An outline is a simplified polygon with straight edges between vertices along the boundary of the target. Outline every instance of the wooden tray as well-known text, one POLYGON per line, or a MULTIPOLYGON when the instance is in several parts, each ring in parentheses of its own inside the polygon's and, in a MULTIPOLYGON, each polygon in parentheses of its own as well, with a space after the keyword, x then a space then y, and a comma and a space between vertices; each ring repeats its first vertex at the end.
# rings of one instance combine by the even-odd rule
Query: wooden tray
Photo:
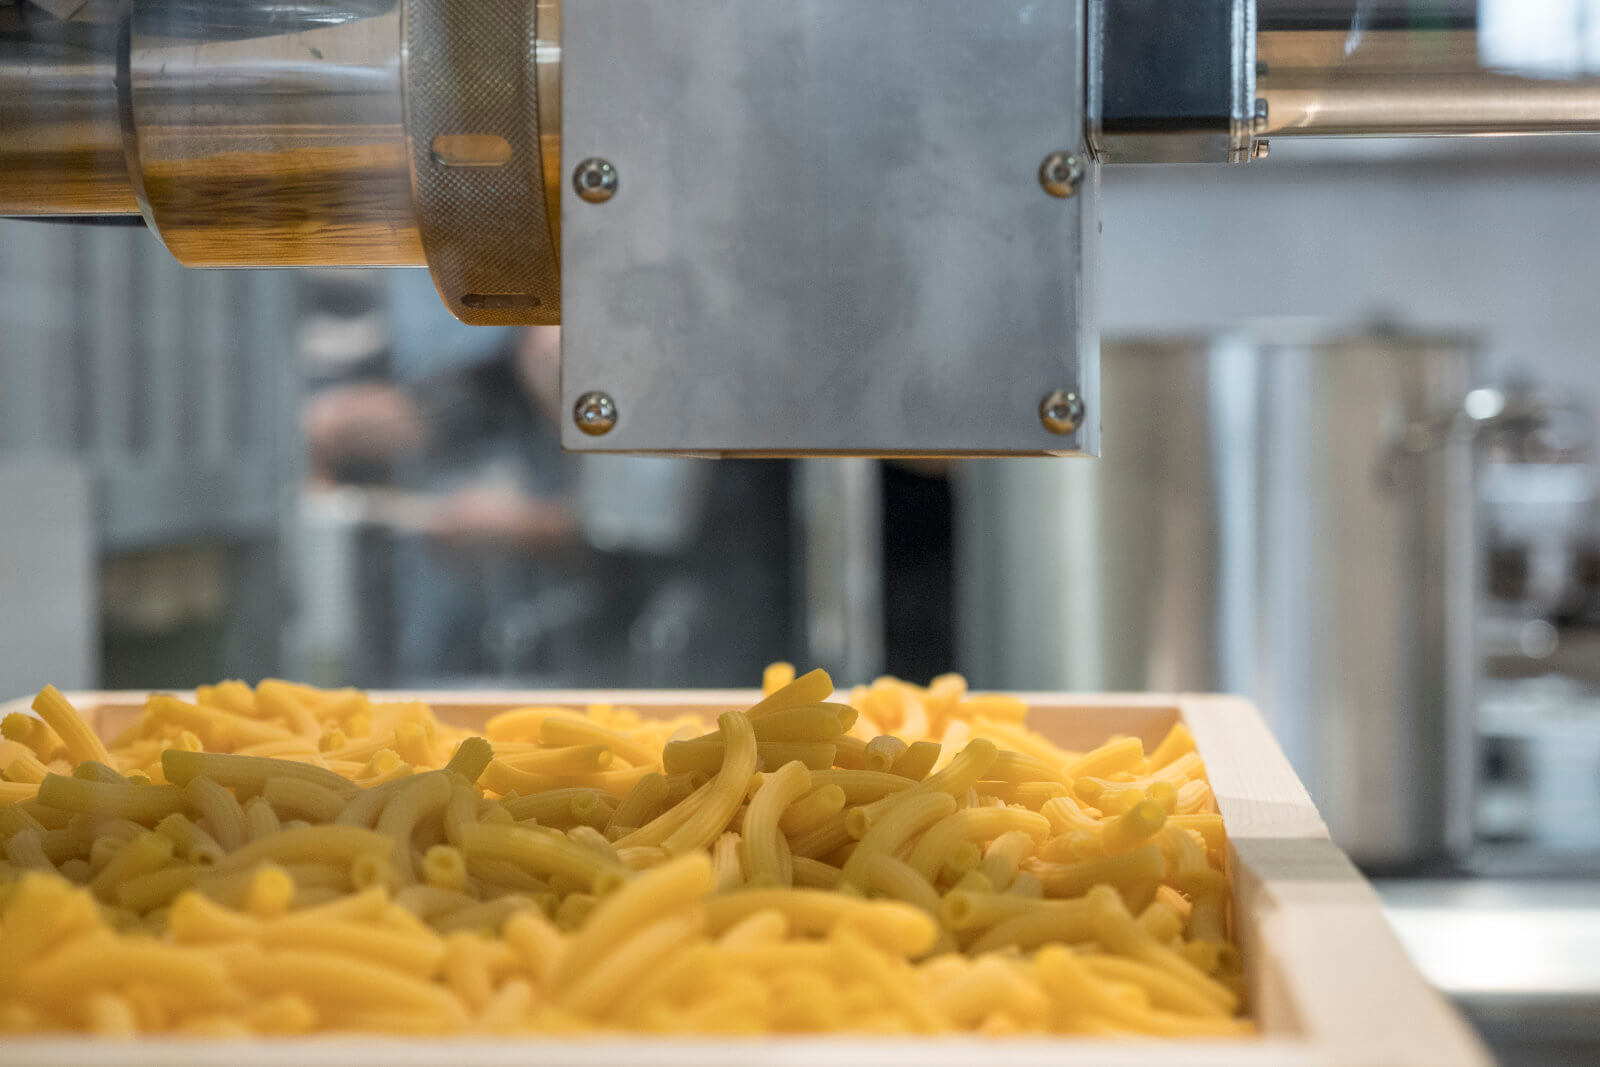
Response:
MULTIPOLYGON (((1087 749, 1118 733, 1139 736, 1151 747, 1179 720, 1193 731, 1228 831, 1237 934, 1246 959, 1252 1013, 1263 1033, 1253 1040, 930 1039, 912 1040, 853 1037, 737 1039, 435 1039, 356 1037, 233 1042, 151 1039, 118 1044, 71 1038, 0 1039, 0 1060, 8 1066, 227 1064, 231 1067, 326 1064, 419 1067, 426 1065, 666 1065, 763 1063, 764 1067, 857 1063, 935 1067, 977 1064, 1126 1065, 1324 1065, 1328 1067, 1416 1064, 1471 1065, 1493 1062, 1469 1027, 1412 965, 1387 924, 1373 890, 1330 838, 1309 797, 1252 705, 1237 698, 1181 695, 1071 695, 1019 694, 1031 705, 1030 725, 1066 748, 1087 749)), ((373 692, 375 699, 423 699, 446 721, 469 727, 506 708, 536 703, 579 706, 602 701, 660 713, 716 712, 750 706, 760 695, 748 691, 373 692)), ((143 705, 144 693, 69 693, 102 734, 112 734, 143 705)), ((27 708, 21 700, 0 710, 27 708)))

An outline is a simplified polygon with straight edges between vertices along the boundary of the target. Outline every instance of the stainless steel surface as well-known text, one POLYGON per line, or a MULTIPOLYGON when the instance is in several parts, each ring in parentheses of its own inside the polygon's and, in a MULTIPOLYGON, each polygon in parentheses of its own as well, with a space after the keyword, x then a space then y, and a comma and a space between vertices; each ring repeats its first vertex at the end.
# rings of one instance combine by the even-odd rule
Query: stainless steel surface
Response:
POLYGON ((1458 1002, 1506 1064, 1586 1063, 1600 1055, 1600 883, 1571 880, 1520 881, 1484 879, 1472 881, 1380 881, 1375 884, 1397 936, 1427 979, 1458 1002))
POLYGON ((885 650, 882 466, 875 459, 835 458, 802 459, 795 466, 794 517, 803 550, 799 629, 804 638, 805 663, 824 667, 840 679, 870 679, 883 673, 885 650))
POLYGON ((1256 157, 1256 0, 1217 0, 1174 4, 1167 0, 1088 0, 1088 130, 1095 157, 1107 163, 1245 163, 1256 157))
POLYGON ((607 434, 615 427, 617 420, 617 408, 612 398, 603 392, 591 391, 580 396, 574 406, 574 422, 583 433, 592 436, 601 436, 607 434))
MULTIPOLYGON (((473 325, 559 324, 561 292, 555 232, 544 187, 545 150, 560 151, 556 139, 542 139, 540 94, 559 83, 540 71, 560 62, 556 0, 541 5, 524 0, 476 0, 469 4, 424 0, 405 0, 403 77, 406 133, 410 147, 412 189, 423 247, 437 287, 453 315, 473 325), (491 151, 467 165, 454 163, 440 147, 452 139, 487 140, 491 151)), ((559 159, 548 172, 559 173, 559 159)))
POLYGON ((1269 117, 1263 133, 1275 136, 1440 135, 1593 131, 1600 127, 1600 57, 1583 43, 1594 10, 1584 3, 1529 4, 1516 0, 1434 0, 1421 4, 1399 0, 1257 0, 1259 78, 1257 94, 1269 103, 1269 117))
POLYGON ((130 173, 143 213, 174 255, 187 266, 300 265, 421 265, 425 261, 414 214, 400 81, 401 19, 396 0, 298 0, 219 5, 177 0, 136 0, 130 5, 128 58, 121 102, 130 173))
POLYGON ((117 28, 114 21, 62 21, 42 9, 0 6, 0 215, 134 214, 139 210, 126 172, 115 89, 117 28))
POLYGON ((581 162, 575 169, 573 179, 573 186, 580 198, 590 203, 603 203, 611 199, 617 191, 619 180, 615 167, 606 160, 592 157, 581 162))
POLYGON ((1475 592, 1470 448, 1464 438, 1411 454, 1396 448, 1407 426, 1457 408, 1467 391, 1471 349, 1458 343, 1394 336, 1331 336, 1286 327, 1214 340, 1108 344, 1103 363, 1105 398, 1118 418, 1107 425, 1104 460, 1093 465, 1016 462, 965 466, 960 471, 957 533, 961 664, 977 686, 1243 692, 1258 702, 1341 844, 1364 862, 1391 863, 1435 857, 1463 844, 1470 831, 1472 629, 1475 592))
POLYGON ((1042 161, 1039 170, 1039 178, 1042 188, 1051 195, 1060 198, 1069 198, 1075 194, 1084 177, 1084 168, 1081 160, 1076 156, 1066 152, 1053 152, 1042 161))
POLYGON ((1053 434, 1066 435, 1076 432, 1084 413, 1084 406, 1081 399, 1074 393, 1063 390, 1055 390, 1045 396, 1040 405, 1039 416, 1042 424, 1053 434))
POLYGON ((951 0, 896 0, 868 5, 822 0, 738 6, 687 0, 668 16, 645 0, 593 0, 565 11, 563 148, 566 159, 606 158, 624 175, 620 192, 602 211, 564 191, 564 396, 568 405, 587 390, 605 389, 626 416, 601 440, 566 427, 567 448, 710 453, 994 453, 1099 452, 1092 272, 1097 179, 1092 166, 1077 196, 1065 201, 1041 195, 1036 170, 1045 153, 1079 145, 1082 127, 1080 5, 1012 0, 975 6, 951 0), (1085 426, 1071 443, 1039 425, 1038 399, 1056 387, 1076 391, 1086 403, 1085 426))

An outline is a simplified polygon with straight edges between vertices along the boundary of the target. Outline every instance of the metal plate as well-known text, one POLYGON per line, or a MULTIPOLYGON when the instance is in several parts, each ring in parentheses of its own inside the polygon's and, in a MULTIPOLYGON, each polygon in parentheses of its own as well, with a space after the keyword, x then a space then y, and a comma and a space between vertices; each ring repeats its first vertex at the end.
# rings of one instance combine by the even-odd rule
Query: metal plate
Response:
POLYGON ((585 0, 565 11, 563 159, 608 159, 620 179, 613 199, 592 204, 563 188, 564 396, 568 410, 585 391, 602 390, 617 402, 616 428, 592 438, 567 421, 563 441, 569 449, 706 453, 1029 454, 1098 451, 1097 337, 1090 312, 1097 178, 1092 165, 1077 196, 1056 200, 1039 186, 1039 162, 1054 150, 1082 151, 1081 5, 1068 0, 822 0, 729 4, 716 0, 585 0), (1039 400, 1054 389, 1076 390, 1088 404, 1084 427, 1059 437, 1040 425, 1039 400))

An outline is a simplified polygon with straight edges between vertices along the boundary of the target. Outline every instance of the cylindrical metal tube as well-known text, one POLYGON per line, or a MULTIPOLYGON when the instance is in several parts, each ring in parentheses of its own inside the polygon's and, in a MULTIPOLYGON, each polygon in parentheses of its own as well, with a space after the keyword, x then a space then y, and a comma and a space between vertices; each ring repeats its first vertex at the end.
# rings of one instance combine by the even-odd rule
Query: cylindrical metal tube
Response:
MULTIPOLYGON (((408 7, 399 0, 131 0, 70 10, 48 4, 0 7, 0 215, 141 214, 181 262, 196 267, 348 265, 408 266, 503 259, 553 272, 561 174, 559 0, 508 0, 490 13, 429 0, 408 7), (439 151, 441 143, 499 145, 506 155, 465 158, 439 151), (437 21, 447 13, 459 20, 419 36, 418 15, 437 21), (493 33, 506 26, 509 37, 474 42, 460 27, 493 33), (418 115, 432 120, 426 137, 419 134, 418 115)), ((560 306, 553 283, 540 303, 539 321, 552 321, 560 306)), ((495 320, 523 321, 515 308, 495 320)), ((508 299, 492 285, 485 300, 508 299)))
POLYGON ((117 23, 80 20, 64 23, 38 8, 0 8, 0 215, 136 214, 139 208, 127 175, 115 92, 117 23))
POLYGON ((1546 5, 1543 12, 1513 0, 1257 0, 1257 98, 1266 103, 1264 121, 1258 108, 1257 136, 1392 136, 1586 132, 1600 130, 1600 66, 1583 60, 1583 5, 1546 5))
POLYGON ((425 262, 414 211, 400 77, 403 30, 396 0, 328 0, 217 5, 196 0, 136 0, 132 5, 121 98, 134 186, 149 218, 175 256, 188 266, 299 265, 421 265, 425 262))

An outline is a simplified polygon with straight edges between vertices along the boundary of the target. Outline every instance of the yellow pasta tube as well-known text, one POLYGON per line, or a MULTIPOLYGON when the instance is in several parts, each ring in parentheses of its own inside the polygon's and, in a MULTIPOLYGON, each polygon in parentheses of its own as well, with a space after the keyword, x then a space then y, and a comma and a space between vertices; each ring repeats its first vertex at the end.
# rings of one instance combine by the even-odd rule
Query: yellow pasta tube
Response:
POLYGON ((332 823, 348 803, 343 796, 321 785, 299 778, 275 776, 265 780, 261 795, 280 818, 303 818, 314 823, 332 823))
POLYGON ((880 853, 869 858, 864 867, 869 887, 873 889, 922 909, 935 917, 939 916, 940 898, 930 882, 907 863, 892 856, 880 853))
POLYGON ((201 816, 210 828, 214 838, 225 851, 236 849, 246 843, 250 835, 248 820, 243 809, 232 793, 208 778, 198 777, 191 780, 183 789, 184 801, 201 816))
POLYGON ((526 795, 520 795, 503 802, 506 809, 516 821, 535 820, 542 824, 570 826, 581 820, 582 814, 593 818, 600 805, 609 813, 611 801, 597 790, 578 787, 557 789, 548 789, 526 795), (574 808, 575 802, 581 802, 578 808, 574 808))
POLYGON ((210 865, 216 863, 226 852, 211 834, 181 813, 175 813, 162 819, 156 824, 155 831, 171 839, 179 856, 199 865, 210 865))
POLYGON ((264 798, 257 796, 245 803, 242 808, 244 812, 251 842, 278 833, 282 828, 281 821, 269 803, 264 798))
POLYGON ((982 871, 999 892, 1010 887, 1018 872, 1021 862, 1034 850, 1036 838, 1023 830, 1007 830, 992 840, 984 851, 981 867, 982 871))
POLYGON ((1208 781, 1190 781, 1179 787, 1176 808, 1177 813, 1181 815, 1189 815, 1215 812, 1215 799, 1208 781))
POLYGON ((1030 1023, 1037 1023, 1050 1012, 1049 1000, 1036 986, 1024 980, 1013 965, 999 957, 985 957, 974 962, 955 978, 930 990, 930 1007, 945 1019, 947 1025, 965 1029, 972 1027, 992 1012, 1002 1011, 1019 1015, 1030 1023))
POLYGON ((890 769, 893 774, 914 781, 922 781, 931 773, 942 753, 941 746, 936 742, 925 740, 918 740, 909 744, 906 750, 898 756, 890 769))
POLYGON ((377 832, 387 837, 392 843, 391 861, 402 881, 408 883, 416 879, 411 853, 411 836, 423 818, 444 808, 449 799, 452 786, 450 778, 442 773, 435 772, 416 776, 407 783, 406 787, 397 791, 384 808, 377 822, 377 832))
POLYGON ((967 945, 967 951, 974 956, 1010 948, 1029 952, 1047 943, 1088 941, 1094 937, 1094 926, 1087 908, 1056 907, 1051 905, 1079 903, 1075 901, 1035 901, 1035 907, 994 924, 967 945))
POLYGON ((193 731, 210 747, 230 746, 235 747, 282 741, 297 741, 308 743, 307 738, 298 738, 290 728, 217 708, 193 705, 168 694, 153 694, 147 703, 147 712, 155 721, 173 724, 193 731))
POLYGON ((863 758, 864 769, 879 772, 889 772, 896 762, 908 749, 907 743, 893 735, 879 735, 867 743, 863 758))
POLYGON ((486 739, 474 736, 464 739, 453 754, 444 769, 463 778, 468 782, 476 782, 494 756, 492 747, 486 739))
MULTIPOLYGON (((778 827, 787 836, 797 836, 805 833, 841 812, 845 806, 846 796, 844 790, 836 784, 827 784, 816 788, 791 803, 779 817, 778 827)), ((813 777, 812 784, 817 785, 813 777)))
POLYGON ((702 854, 690 854, 639 875, 630 883, 601 902, 572 942, 564 964, 557 975, 559 985, 575 981, 594 961, 627 938, 633 930, 682 909, 707 896, 713 888, 712 863, 702 854))
MULTIPOLYGON (((712 846, 711 858, 715 891, 727 892, 746 884, 745 863, 741 855, 741 834, 732 832, 724 832, 712 846)), ((663 849, 662 854, 667 855, 663 849)))
MULTIPOLYGON (((1158 942, 1167 943, 1182 935, 1184 924, 1184 916, 1163 897, 1158 889, 1157 897, 1139 914, 1137 921, 1158 942)), ((1163 885, 1163 889, 1171 888, 1163 885)))
POLYGON ((619 864, 612 864, 591 850, 572 842, 559 833, 477 822, 463 828, 460 846, 471 867, 478 858, 506 860, 518 866, 546 875, 564 875, 578 880, 597 895, 604 895, 618 888, 625 879, 625 869, 619 864))
MULTIPOLYGON (((707 740, 695 740, 669 743, 663 751, 662 763, 666 772, 671 774, 700 771, 713 774, 725 761, 724 743, 720 737, 707 740)), ((832 742, 759 741, 755 743, 761 765, 774 768, 791 761, 800 761, 809 768, 819 770, 828 768, 834 763, 837 746, 832 742)))
MULTIPOLYGON (((860 839, 860 843, 843 866, 840 881, 840 887, 865 888, 865 864, 875 854, 894 854, 913 837, 956 810, 956 801, 948 794, 940 791, 918 795, 906 795, 903 799, 895 798, 894 806, 887 809, 860 839)), ((847 815, 847 828, 850 816, 865 809, 852 809, 847 815)))
POLYGON ((562 716, 546 718, 540 725, 537 738, 541 744, 552 747, 589 746, 601 746, 632 765, 653 767, 659 764, 659 750, 641 740, 621 731, 602 726, 591 719, 562 716))
POLYGON ((772 693, 750 708, 746 714, 750 719, 757 719, 783 708, 823 702, 833 693, 834 685, 829 675, 820 668, 806 673, 772 693))
POLYGON ((296 885, 295 880, 286 870, 274 864, 262 864, 252 873, 245 895, 245 910, 256 917, 265 918, 275 918, 288 912, 295 899, 296 885))
POLYGON ((1105 777, 1117 772, 1128 771, 1141 774, 1146 764, 1142 743, 1138 738, 1128 737, 1109 742, 1087 753, 1067 766, 1066 773, 1069 778, 1074 779, 1086 776, 1105 777))
POLYGON ((832 742, 845 733, 856 720, 857 712, 847 704, 825 703, 799 705, 778 710, 752 720, 753 728, 758 741, 777 742, 832 742))
POLYGON ((65 754, 65 746, 61 739, 44 720, 21 712, 12 712, 0 719, 0 737, 25 746, 33 751, 39 759, 47 762, 65 754))
POLYGON ((622 799, 608 818, 605 829, 609 833, 615 827, 641 827, 659 813, 666 801, 669 789, 666 778, 661 774, 653 772, 642 777, 622 799))
POLYGON ((74 761, 94 760, 109 765, 111 758, 103 743, 63 694, 52 685, 46 685, 31 704, 33 708, 65 746, 69 758, 74 761))
POLYGON ((259 792, 269 777, 278 776, 301 778, 348 797, 354 797, 358 787, 348 780, 332 772, 309 764, 292 761, 229 754, 168 750, 162 754, 161 764, 168 780, 178 786, 186 785, 192 778, 203 775, 231 788, 259 792))
POLYGON ((1109 883, 1126 891, 1135 887, 1148 886, 1151 890, 1165 875, 1165 860, 1158 845, 1151 844, 1117 856, 1089 859, 1067 864, 1047 863, 1032 864, 1029 869, 1042 881, 1048 894, 1055 896, 1079 896, 1102 883, 1109 883))
POLYGON ((429 885, 459 892, 467 882, 467 869, 465 859, 459 849, 448 845, 435 845, 425 853, 422 866, 423 878, 429 885))
POLYGON ((838 738, 833 742, 835 749, 832 765, 836 768, 851 770, 865 770, 865 752, 867 740, 853 735, 846 735, 838 738))
POLYGON ((239 992, 220 960, 204 951, 162 944, 150 939, 122 938, 108 932, 96 932, 76 939, 22 970, 16 991, 34 1004, 48 1004, 93 990, 124 987, 136 984, 151 984, 173 989, 197 1007, 220 1006, 238 1002, 239 992))
POLYGON ((8 862, 20 870, 34 870, 55 873, 56 867, 44 849, 40 831, 29 829, 16 832, 4 841, 4 853, 8 862))
POLYGON ((749 803, 742 832, 744 863, 747 882, 754 886, 792 884, 792 867, 787 869, 780 859, 788 850, 787 842, 779 833, 779 820, 785 809, 811 789, 811 773, 803 763, 792 762, 784 765, 766 779, 749 803))
POLYGON ((1250 1032, 1250 1025, 1242 1021, 1202 1016, 1184 1015, 1147 1008, 1115 994, 1107 984, 1095 980, 1094 974, 1072 950, 1061 946, 1048 946, 1041 949, 1035 960, 1035 972, 1056 1003, 1074 1011, 1089 1011, 1110 1021, 1121 1030, 1167 1036, 1189 1035, 1202 1036, 1241 1036, 1250 1032))
POLYGON ((174 786, 143 786, 90 781, 51 774, 38 787, 38 798, 41 804, 68 811, 114 815, 144 823, 152 823, 179 810, 183 804, 182 792, 174 786))
POLYGON ((1151 840, 1160 832, 1166 821, 1166 814, 1159 804, 1151 801, 1140 801, 1127 811, 1106 823, 1102 830, 1102 839, 1106 855, 1116 855, 1130 851, 1143 845, 1151 840))
POLYGON ((218 871, 247 869, 260 862, 269 860, 281 863, 312 862, 345 863, 364 855, 386 856, 391 848, 390 839, 379 833, 359 827, 328 825, 291 828, 254 840, 240 849, 227 855, 215 866, 218 871))
POLYGON ((1065 787, 1071 782, 1059 767, 1054 767, 1037 757, 1008 750, 1000 750, 994 763, 987 773, 988 778, 1016 783, 1029 782, 1055 782, 1065 787))
POLYGON ((795 933, 813 936, 827 934, 841 926, 851 929, 881 948, 906 955, 919 955, 931 946, 937 934, 937 924, 921 909, 897 901, 867 900, 844 893, 809 889, 755 889, 707 898, 704 905, 711 933, 719 933, 757 912, 774 910, 784 915, 795 933))
POLYGON ((1107 950, 1160 968, 1174 977, 1180 979, 1230 1016, 1238 1005, 1238 997, 1196 968, 1175 951, 1159 943, 1137 923, 1115 891, 1108 886, 1095 886, 1085 897, 1094 923, 1095 936, 1107 950))
POLYGON ((368 828, 373 827, 386 804, 398 791, 406 786, 407 782, 402 779, 396 779, 361 790, 349 801, 336 820, 336 824, 368 828))
POLYGON ((443 825, 446 841, 451 845, 459 847, 462 827, 478 820, 478 807, 479 795, 476 789, 469 785, 458 783, 452 786, 449 798, 444 810, 443 825))
POLYGON ((507 918, 502 934, 529 970, 537 986, 548 989, 557 970, 562 966, 567 950, 567 941, 547 918, 537 911, 521 911, 507 918))
POLYGON ((1048 835, 1050 827, 1048 820, 1040 814, 1014 808, 970 808, 953 814, 932 826, 914 846, 908 860, 913 869, 931 882, 936 876, 950 851, 959 841, 990 841, 1008 831, 1022 831, 1035 841, 1041 841, 1048 835))
MULTIPOLYGON (((646 977, 655 966, 684 947, 699 933, 703 921, 699 913, 690 913, 666 916, 644 926, 594 959, 591 965, 569 984, 558 984, 557 1003, 568 1010, 582 1009, 589 1014, 603 1018, 628 988, 646 977)), ((566 959, 574 959, 575 952, 568 952, 566 959)))
POLYGON ((1196 745, 1193 735, 1184 723, 1176 723, 1151 753, 1149 759, 1150 766, 1157 769, 1167 766, 1185 754, 1195 751, 1196 745))
POLYGON ((38 785, 50 772, 48 766, 41 761, 30 751, 26 751, 14 759, 4 768, 4 777, 11 782, 38 785))
POLYGON ((942 793, 955 797, 965 793, 980 780, 993 764, 999 752, 992 742, 980 738, 973 740, 942 769, 917 783, 903 794, 898 794, 875 801, 859 809, 868 824, 876 821, 886 810, 910 797, 942 793))
POLYGON ((241 952, 230 956, 228 970, 251 993, 270 995, 291 992, 336 1009, 369 1007, 430 1013, 451 1027, 464 1025, 469 1017, 464 1004, 450 991, 383 965, 325 951, 295 949, 265 952, 241 952))
POLYGON ((1054 833, 1065 834, 1080 831, 1098 832, 1100 828, 1099 820, 1086 812, 1081 804, 1071 797, 1057 797, 1045 802, 1040 808, 1040 812, 1049 822, 1054 833))
POLYGON ((1143 990, 1153 1008, 1182 1014, 1226 1019, 1226 1013, 1213 1001, 1199 994, 1189 985, 1158 967, 1135 960, 1115 956, 1087 955, 1082 958, 1083 965, 1092 973, 1105 980, 1130 983, 1143 990))
POLYGON ((916 784, 910 780, 897 774, 869 771, 862 769, 826 769, 812 771, 812 780, 814 787, 821 788, 832 785, 838 786, 844 794, 847 804, 856 805, 879 800, 892 794, 906 792, 916 784))
POLYGON ((841 868, 809 857, 791 855, 789 862, 794 886, 803 888, 834 889, 837 885, 841 868))
POLYGON ((608 769, 613 764, 614 752, 609 746, 601 744, 584 744, 558 748, 539 748, 520 753, 506 754, 490 762, 493 771, 486 770, 485 786, 498 792, 507 792, 495 782, 512 782, 512 788, 521 788, 536 781, 535 775, 571 775, 595 773, 608 769), (510 777, 504 772, 509 769, 520 773, 510 777))
POLYGON ((722 832, 742 803, 749 780, 757 768, 757 746, 750 720, 743 714, 732 712, 719 716, 718 723, 724 743, 724 756, 720 770, 712 780, 700 806, 661 843, 668 852, 677 855, 704 848, 722 832))

